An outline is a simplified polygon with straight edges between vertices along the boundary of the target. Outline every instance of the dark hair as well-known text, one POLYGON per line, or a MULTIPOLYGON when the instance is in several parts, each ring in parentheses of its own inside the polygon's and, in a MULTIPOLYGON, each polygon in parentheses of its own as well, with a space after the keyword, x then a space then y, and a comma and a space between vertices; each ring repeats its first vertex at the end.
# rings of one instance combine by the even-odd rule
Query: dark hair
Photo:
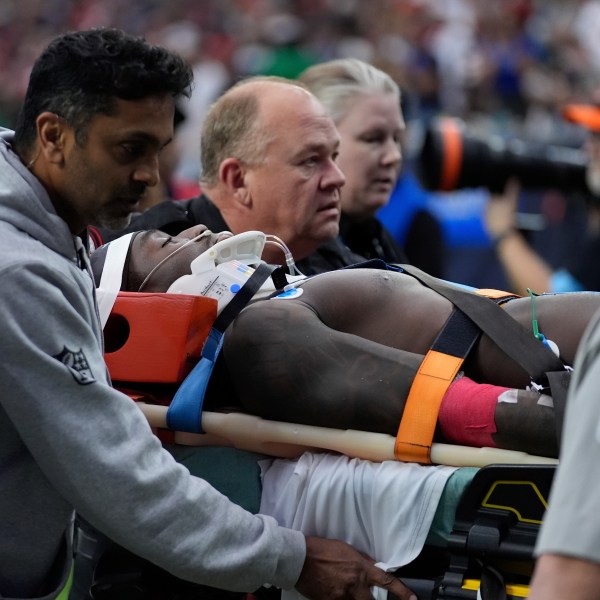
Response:
POLYGON ((137 100, 156 95, 170 94, 175 98, 182 96, 190 96, 193 76, 190 66, 180 57, 162 47, 148 44, 144 39, 132 36, 118 29, 100 28, 85 31, 69 32, 55 39, 38 58, 33 67, 24 101, 16 126, 14 144, 21 155, 31 149, 36 137, 36 118, 44 111, 53 112, 65 119, 75 131, 77 142, 81 144, 85 140, 86 126, 96 114, 113 114, 116 108, 116 99, 137 100))

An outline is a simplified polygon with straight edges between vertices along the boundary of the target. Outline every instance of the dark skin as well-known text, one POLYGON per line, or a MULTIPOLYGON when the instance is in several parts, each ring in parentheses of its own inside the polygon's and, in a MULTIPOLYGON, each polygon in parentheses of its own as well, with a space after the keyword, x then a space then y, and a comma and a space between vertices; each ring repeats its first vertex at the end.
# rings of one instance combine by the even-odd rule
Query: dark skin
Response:
MULTIPOLYGON (((315 598, 368 600, 373 597, 369 588, 376 586, 387 590, 402 600, 417 600, 411 591, 397 578, 375 566, 375 560, 360 553, 343 541, 306 536, 307 552, 305 562, 295 589, 308 598, 315 598)), ((200 225, 191 228, 174 237, 159 231, 144 232, 134 238, 127 275, 128 291, 137 291, 152 269, 173 252, 178 250, 165 264, 154 271, 143 288, 145 292, 164 292, 175 279, 190 272, 190 261, 226 236, 207 232, 206 226, 200 225), (206 232, 205 236, 190 243, 195 238, 206 232)))
MULTIPOLYGON (((276 299, 252 303, 236 319, 226 333, 223 356, 227 379, 245 410, 276 420, 396 434, 410 386, 418 366, 451 312, 451 303, 410 276, 395 272, 366 269, 325 273, 302 283, 303 295, 293 300, 276 299)), ((583 332, 592 316, 600 307, 600 293, 582 293, 537 297, 535 303, 539 330, 558 344, 563 362, 572 364, 583 332)), ((522 389, 530 384, 529 375, 484 335, 480 339, 463 365, 465 374, 476 381, 522 389)), ((204 249, 193 244, 172 258, 152 276, 145 291, 165 291, 174 279, 189 271, 189 260, 204 249)), ((544 448, 554 443, 553 410, 533 403, 523 419, 511 416, 509 404, 496 413, 496 427, 526 427, 527 419, 545 419, 543 429, 550 437, 538 443, 544 448)), ((131 265, 144 273, 164 255, 173 251, 157 243, 146 240, 143 256, 134 245, 131 265)), ((531 299, 521 298, 509 302, 501 308, 532 332, 531 299)), ((184 241, 197 232, 194 228, 184 233, 184 241)), ((183 242, 171 237, 171 247, 183 242)), ((536 445, 525 450, 538 453, 536 445)), ((552 455, 556 451, 552 447, 546 454, 552 455)), ((219 384, 212 389, 223 390, 219 384)))
POLYGON ((50 112, 41 113, 37 119, 38 138, 31 155, 22 159, 45 187, 58 213, 67 223, 74 234, 82 232, 89 224, 116 228, 126 226, 147 189, 156 185, 159 180, 158 168, 160 151, 170 143, 173 133, 174 99, 168 95, 152 96, 136 101, 116 100, 116 112, 111 115, 97 114, 85 129, 85 142, 81 145, 77 142, 76 131, 62 117, 50 112))
MULTIPOLYGON (((451 311, 451 303, 406 274, 364 269, 328 273, 306 282, 303 295, 297 300, 272 300, 251 305, 239 315, 225 336, 224 357, 237 393, 245 409, 269 419, 396 434, 413 377, 425 354, 451 311)), ((521 403, 516 415, 516 405, 502 404, 496 409, 497 444, 501 447, 552 456, 556 454, 553 408, 538 405, 536 394, 529 404, 521 403), (504 436, 509 432, 516 445, 504 436)), ((591 293, 566 296, 546 296, 535 299, 539 329, 560 346, 562 360, 572 365, 577 346, 588 321, 600 306, 600 295, 591 293)), ((530 382, 528 375, 484 335, 463 365, 465 374, 476 381, 524 389, 530 382)), ((531 300, 523 298, 506 303, 504 310, 531 331, 531 300)))

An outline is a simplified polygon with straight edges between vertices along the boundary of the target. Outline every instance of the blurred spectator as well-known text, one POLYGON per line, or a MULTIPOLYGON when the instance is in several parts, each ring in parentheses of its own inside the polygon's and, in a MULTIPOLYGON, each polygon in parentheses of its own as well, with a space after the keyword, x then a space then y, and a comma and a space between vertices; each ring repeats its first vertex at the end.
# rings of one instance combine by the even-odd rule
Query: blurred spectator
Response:
MULTIPOLYGON (((0 7, 0 126, 13 126, 34 56, 59 32, 98 25, 119 27, 179 51, 193 64, 197 83, 189 104, 181 107, 188 117, 181 130, 182 150, 175 176, 196 182, 200 169, 197 135, 209 106, 230 85, 244 76, 261 73, 294 74, 309 64, 340 58, 357 58, 388 72, 403 91, 403 112, 413 132, 423 128, 440 113, 460 117, 481 131, 549 143, 579 145, 583 137, 560 117, 561 106, 590 99, 600 86, 600 44, 596 25, 600 17, 600 0, 514 0, 483 2, 472 0, 377 0, 362 2, 355 0, 169 0, 131 0, 125 3, 119 0, 2 0, 0 7)), ((446 262, 460 262, 461 269, 477 260, 472 252, 446 262)))
POLYGON ((471 84, 472 101, 475 107, 494 111, 503 110, 521 116, 525 115, 527 102, 523 88, 523 81, 527 72, 537 63, 544 60, 544 48, 529 33, 524 26, 533 9, 531 0, 508 0, 501 3, 492 3, 488 5, 487 10, 480 13, 477 28, 475 45, 477 60, 477 68, 473 70, 471 84))
POLYGON ((266 19, 263 25, 262 33, 266 46, 262 59, 253 66, 255 74, 271 75, 294 79, 306 68, 316 61, 316 57, 306 49, 302 47, 302 42, 306 35, 306 25, 300 18, 288 13, 281 13, 273 15, 266 19))
POLYGON ((186 181, 197 181, 200 173, 200 152, 198 137, 206 113, 213 102, 231 83, 231 75, 226 62, 229 52, 229 44, 226 38, 217 40, 211 35, 205 35, 198 24, 190 20, 178 20, 156 30, 152 35, 153 41, 181 55, 192 65, 195 85, 192 97, 182 102, 181 109, 186 118, 181 124, 177 135, 178 155, 178 162, 172 166, 173 176, 178 179, 186 181))
MULTIPOLYGON (((311 63, 352 56, 378 66, 392 75, 417 113, 409 118, 429 118, 433 112, 444 112, 470 119, 479 115, 495 124, 519 131, 527 125, 532 102, 535 108, 531 118, 539 119, 541 109, 549 119, 545 132, 551 136, 560 125, 559 108, 566 102, 584 98, 600 83, 600 46, 595 26, 600 17, 599 0, 513 0, 484 3, 466 0, 373 0, 369 2, 317 0, 205 0, 200 3, 189 0, 135 0, 125 3, 114 0, 3 0, 0 9, 0 118, 3 125, 12 125, 33 58, 49 38, 62 31, 99 25, 120 27, 179 49, 195 66, 202 65, 196 87, 199 120, 214 98, 242 75, 272 72, 288 76, 311 63)), ((197 132, 199 124, 190 113, 189 127, 197 132)))

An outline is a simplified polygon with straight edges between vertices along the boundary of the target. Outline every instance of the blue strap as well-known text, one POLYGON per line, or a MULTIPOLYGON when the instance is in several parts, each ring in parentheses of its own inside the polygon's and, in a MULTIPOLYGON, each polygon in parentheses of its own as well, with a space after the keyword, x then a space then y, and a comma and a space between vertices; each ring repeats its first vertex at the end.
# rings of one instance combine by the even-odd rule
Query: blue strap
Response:
POLYGON ((255 271, 217 318, 210 331, 203 347, 200 360, 179 387, 167 411, 166 421, 169 429, 194 433, 203 433, 201 425, 201 418, 203 403, 209 381, 222 346, 225 331, 229 325, 252 298, 264 282, 278 267, 261 263, 255 271))
POLYGON ((204 346, 200 360, 179 387, 168 409, 166 418, 168 428, 175 430, 196 433, 202 433, 201 422, 201 417, 203 402, 208 384, 218 355, 223 343, 223 333, 212 327, 204 346))

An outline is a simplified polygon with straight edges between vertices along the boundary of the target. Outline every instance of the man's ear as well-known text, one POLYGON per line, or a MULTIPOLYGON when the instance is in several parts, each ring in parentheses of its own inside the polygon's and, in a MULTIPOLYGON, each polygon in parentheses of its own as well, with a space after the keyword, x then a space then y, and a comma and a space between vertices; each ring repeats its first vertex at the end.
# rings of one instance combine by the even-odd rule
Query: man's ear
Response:
POLYGON ((252 203, 247 184, 247 171, 244 165, 236 158, 227 158, 221 164, 219 170, 219 176, 221 183, 227 190, 228 196, 247 207, 251 206, 252 203))
POLYGON ((57 115, 50 112, 43 112, 37 117, 36 122, 39 145, 39 151, 44 157, 48 163, 57 164, 62 164, 64 160, 64 156, 67 128, 66 122, 57 115))

